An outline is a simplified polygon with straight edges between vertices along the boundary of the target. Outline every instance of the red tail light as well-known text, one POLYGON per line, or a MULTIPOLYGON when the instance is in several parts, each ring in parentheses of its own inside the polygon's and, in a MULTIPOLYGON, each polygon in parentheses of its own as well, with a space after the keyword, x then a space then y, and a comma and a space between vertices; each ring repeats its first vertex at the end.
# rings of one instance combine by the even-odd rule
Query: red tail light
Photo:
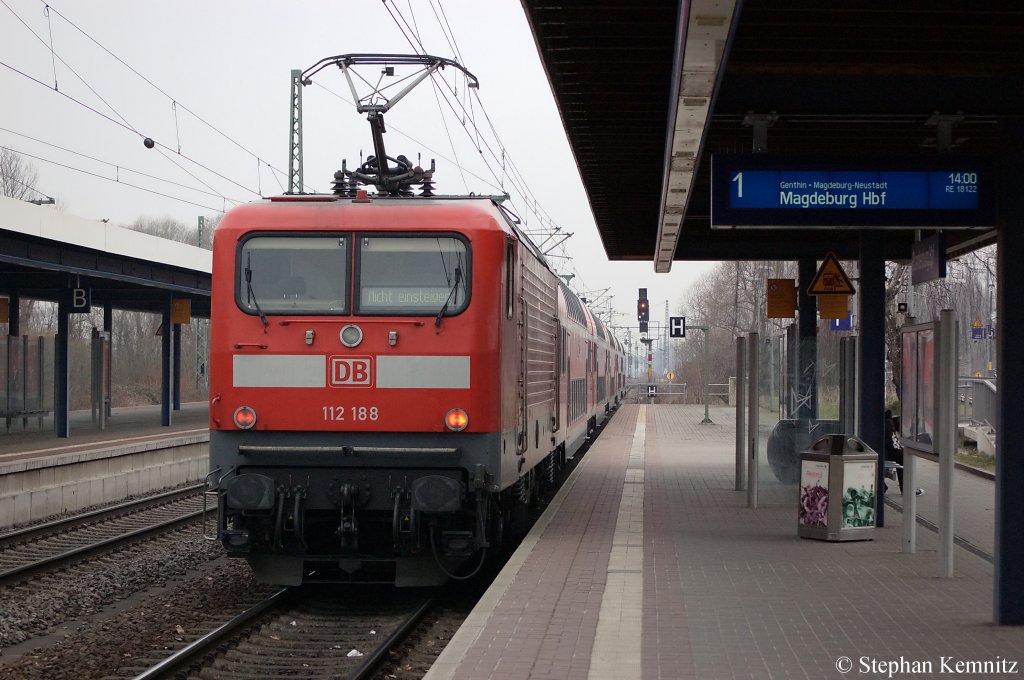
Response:
POLYGON ((454 408, 447 413, 445 419, 445 424, 448 429, 456 432, 464 430, 468 425, 469 419, 467 413, 462 409, 458 408, 454 408))
POLYGON ((234 421, 237 427, 241 429, 251 429, 256 423, 257 419, 255 411, 251 407, 243 406, 237 409, 234 414, 234 421))

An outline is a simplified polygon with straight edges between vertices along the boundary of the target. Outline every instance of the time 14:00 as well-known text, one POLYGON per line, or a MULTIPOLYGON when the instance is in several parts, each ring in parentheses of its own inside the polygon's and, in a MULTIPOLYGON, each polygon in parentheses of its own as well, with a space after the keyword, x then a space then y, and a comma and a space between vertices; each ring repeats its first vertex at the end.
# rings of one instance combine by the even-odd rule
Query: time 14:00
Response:
POLYGON ((975 185, 977 184, 977 173, 973 172, 955 172, 948 175, 949 181, 952 184, 975 185))

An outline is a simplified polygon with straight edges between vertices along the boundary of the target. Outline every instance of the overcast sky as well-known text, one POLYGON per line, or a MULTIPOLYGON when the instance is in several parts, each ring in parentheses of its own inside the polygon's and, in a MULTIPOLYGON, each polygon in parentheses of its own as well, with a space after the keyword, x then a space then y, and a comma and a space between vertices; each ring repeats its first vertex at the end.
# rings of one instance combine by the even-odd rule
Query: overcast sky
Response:
MULTIPOLYGON (((448 85, 424 83, 386 115, 388 154, 437 159, 437 191, 441 194, 509 192, 529 231, 558 228, 575 235, 565 243, 572 262, 552 260, 560 272, 576 272, 575 289, 592 293, 611 286, 617 325, 634 325, 637 287, 648 287, 654 318, 661 318, 667 298, 676 315, 685 289, 710 264, 676 262, 670 275, 655 275, 652 262, 623 263, 607 260, 522 8, 517 0, 352 0, 284 2, 183 0, 159 3, 122 0, 56 1, 47 4, 37 0, 0 0, 0 144, 30 155, 39 175, 36 188, 75 215, 127 225, 139 217, 170 217, 189 224, 234 204, 281 192, 287 180, 290 70, 307 68, 324 57, 349 53, 412 53, 407 36, 417 33, 426 52, 459 61, 480 80, 479 100, 465 92, 465 81, 448 68, 442 75, 448 85), (508 179, 513 164, 532 196, 522 197, 523 182, 508 179), (507 160, 483 164, 489 148, 507 160), (67 169, 48 161, 78 168, 106 179, 67 169), (158 142, 153 150, 142 145, 144 136, 158 142), (130 183, 174 198, 132 188, 130 183), (446 22, 453 40, 440 27, 446 22)), ((324 71, 303 91, 305 183, 318 191, 329 191, 331 178, 345 157, 352 169, 372 149, 366 117, 356 112, 342 73, 333 68, 324 71)))

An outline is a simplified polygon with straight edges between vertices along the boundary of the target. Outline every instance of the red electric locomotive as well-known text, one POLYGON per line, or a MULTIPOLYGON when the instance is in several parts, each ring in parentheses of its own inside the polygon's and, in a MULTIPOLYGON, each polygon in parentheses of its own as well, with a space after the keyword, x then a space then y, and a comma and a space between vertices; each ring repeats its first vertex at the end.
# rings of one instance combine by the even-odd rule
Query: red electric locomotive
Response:
POLYGON ((624 388, 622 346, 555 274, 495 198, 408 196, 408 184, 386 181, 397 172, 386 162, 359 171, 377 175, 378 196, 342 183, 335 195, 286 195, 232 209, 215 229, 211 327, 210 485, 217 491, 218 535, 229 555, 247 558, 260 581, 289 585, 315 580, 434 584, 470 570, 511 524, 516 528, 530 499, 617 404, 624 388))

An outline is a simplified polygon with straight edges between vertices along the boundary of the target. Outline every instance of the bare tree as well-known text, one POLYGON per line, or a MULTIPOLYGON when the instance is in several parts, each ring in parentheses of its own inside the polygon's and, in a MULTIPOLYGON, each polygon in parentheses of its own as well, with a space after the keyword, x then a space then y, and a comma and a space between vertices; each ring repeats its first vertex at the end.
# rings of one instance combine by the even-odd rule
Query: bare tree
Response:
POLYGON ((197 236, 193 228, 169 217, 160 218, 140 217, 127 227, 132 230, 158 237, 185 243, 195 244, 197 236))
POLYGON ((161 218, 141 217, 137 218, 128 228, 151 235, 212 250, 212 234, 216 224, 220 221, 220 216, 203 216, 204 224, 201 234, 199 230, 198 222, 194 225, 188 225, 168 217, 161 218))
POLYGON ((7 148, 0 148, 0 195, 20 200, 36 195, 43 195, 34 187, 38 179, 38 174, 34 167, 19 154, 7 148))
MULTIPOLYGON (((767 318, 765 304, 767 278, 795 277, 795 264, 788 262, 758 261, 733 261, 721 263, 696 282, 689 291, 683 313, 689 324, 707 325, 711 330, 711 342, 709 346, 709 383, 726 383, 735 370, 735 336, 758 330, 765 338, 781 334, 788 323, 767 318)), ((703 363, 703 334, 698 332, 687 338, 676 351, 676 371, 684 381, 691 385, 699 385, 702 379, 703 363)), ((690 398, 699 397, 699 391, 690 389, 690 398)))
POLYGON ((886 265, 885 305, 885 324, 884 329, 886 358, 890 367, 892 384, 898 400, 901 396, 902 364, 901 357, 902 348, 901 341, 901 326, 903 322, 903 316, 898 313, 898 301, 904 294, 911 273, 909 265, 890 262, 886 265))
POLYGON ((999 326, 995 317, 995 264, 997 260, 997 250, 995 246, 989 246, 961 256, 947 263, 947 277, 915 287, 915 314, 919 321, 929 321, 936 318, 942 309, 951 309, 955 311, 961 325, 960 358, 961 370, 966 374, 986 368, 989 361, 994 361, 994 340, 987 338, 976 340, 971 337, 971 323, 979 323, 983 328, 990 325, 999 326))

